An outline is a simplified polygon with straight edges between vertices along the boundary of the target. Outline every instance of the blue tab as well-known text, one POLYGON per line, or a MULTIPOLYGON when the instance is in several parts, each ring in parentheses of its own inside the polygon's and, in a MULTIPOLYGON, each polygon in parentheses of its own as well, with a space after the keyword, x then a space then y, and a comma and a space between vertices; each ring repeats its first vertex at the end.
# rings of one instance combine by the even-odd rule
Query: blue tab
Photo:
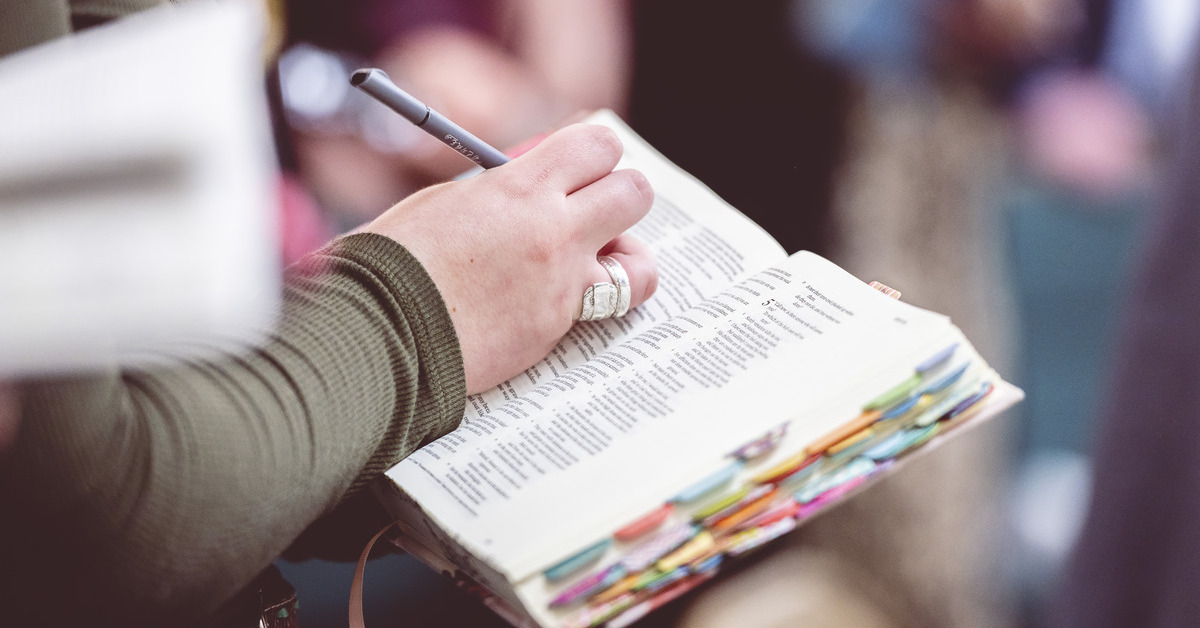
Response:
POLYGON ((820 478, 810 485, 806 486, 794 494, 795 499, 804 504, 809 503, 821 494, 842 484, 867 475, 873 471, 876 466, 873 460, 860 456, 827 476, 820 478))
POLYGON ((704 573, 716 569, 722 562, 724 555, 722 554, 716 554, 689 568, 692 573, 704 573))
POLYGON ((824 471, 826 467, 830 464, 830 456, 822 456, 821 458, 797 472, 785 478, 778 486, 781 493, 795 489, 795 487, 803 485, 816 476, 818 471, 824 471))
POLYGON ((900 416, 916 405, 919 401, 922 395, 920 392, 887 409, 879 418, 878 421, 883 421, 900 416))
POLYGON ((603 555, 612 543, 612 539, 605 539, 600 542, 583 550, 575 555, 545 570, 544 575, 549 581, 556 581, 564 578, 578 571, 603 555))
POLYGON ((691 502, 718 488, 733 478, 743 468, 743 463, 739 460, 716 472, 683 490, 670 501, 677 503, 686 503, 691 502))
POLYGON ((915 368, 916 372, 922 374, 938 366, 950 358, 954 354, 959 344, 955 342, 931 356, 915 368))
POLYGON ((894 457, 897 453, 903 449, 905 438, 904 431, 897 431, 863 453, 863 455, 877 461, 888 459, 894 457))
POLYGON ((927 426, 905 430, 905 435, 904 448, 900 453, 918 446, 924 443, 934 436, 942 428, 940 423, 935 422, 927 426))
POLYGON ((672 584, 681 580, 690 574, 687 566, 680 566, 648 584, 644 590, 648 593, 654 593, 672 584))
POLYGON ((983 399, 991 392, 992 388, 991 382, 984 382, 975 394, 959 403, 939 420, 947 420, 952 419, 983 399))
POLYGON ((930 384, 923 390, 923 394, 931 394, 940 392, 953 384, 962 377, 970 365, 969 362, 962 365, 946 376, 930 384))

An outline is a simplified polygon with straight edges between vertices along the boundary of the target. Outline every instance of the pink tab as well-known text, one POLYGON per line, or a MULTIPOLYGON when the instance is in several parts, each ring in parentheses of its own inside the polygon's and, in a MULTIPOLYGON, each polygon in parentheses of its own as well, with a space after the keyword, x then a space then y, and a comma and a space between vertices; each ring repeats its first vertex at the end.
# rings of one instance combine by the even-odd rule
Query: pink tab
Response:
POLYGON ((670 515, 673 511, 672 503, 668 503, 627 525, 614 533, 614 538, 619 541, 626 542, 632 541, 658 528, 670 515))

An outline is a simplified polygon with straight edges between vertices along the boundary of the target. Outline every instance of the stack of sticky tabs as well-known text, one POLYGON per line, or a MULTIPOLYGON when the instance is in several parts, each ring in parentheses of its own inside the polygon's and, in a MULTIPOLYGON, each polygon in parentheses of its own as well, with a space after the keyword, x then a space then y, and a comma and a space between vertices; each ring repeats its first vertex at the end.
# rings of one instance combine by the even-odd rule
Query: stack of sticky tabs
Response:
POLYGON ((662 506, 615 532, 611 537, 546 570, 543 575, 556 592, 549 609, 565 613, 565 626, 624 626, 712 578, 725 561, 734 560, 793 530, 802 521, 845 496, 907 454, 971 416, 993 389, 992 372, 951 344, 915 368, 911 376, 864 406, 858 418, 769 467, 764 461, 777 451, 787 432, 786 423, 731 453, 728 465, 683 490, 662 506), (593 567, 615 547, 619 558, 600 567, 593 567))

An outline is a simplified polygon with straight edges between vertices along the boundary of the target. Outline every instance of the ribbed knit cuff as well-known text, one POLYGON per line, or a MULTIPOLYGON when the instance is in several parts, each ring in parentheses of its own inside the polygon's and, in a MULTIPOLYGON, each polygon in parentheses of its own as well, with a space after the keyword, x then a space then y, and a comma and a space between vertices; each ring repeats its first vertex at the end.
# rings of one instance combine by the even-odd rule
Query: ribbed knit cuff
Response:
POLYGON ((421 446, 455 429, 460 422, 465 408, 466 386, 462 354, 449 312, 436 286, 419 261, 397 242, 379 234, 363 233, 338 238, 321 253, 344 258, 370 270, 390 294, 414 336, 421 376, 416 416, 411 416, 398 410, 384 438, 346 494, 351 494, 421 446))

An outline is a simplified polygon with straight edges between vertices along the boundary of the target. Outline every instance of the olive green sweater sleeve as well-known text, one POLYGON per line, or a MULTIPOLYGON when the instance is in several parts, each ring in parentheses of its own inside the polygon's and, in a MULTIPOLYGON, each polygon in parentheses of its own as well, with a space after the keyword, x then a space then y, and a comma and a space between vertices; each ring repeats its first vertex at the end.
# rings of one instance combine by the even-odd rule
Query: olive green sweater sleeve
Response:
POLYGON ((79 607, 124 621, 124 612, 150 624, 209 613, 254 577, 314 521, 374 477, 417 448, 456 427, 466 402, 462 358, 449 316, 433 282, 408 251, 384 236, 361 234, 343 238, 289 270, 281 318, 271 338, 261 346, 209 360, 27 383, 22 386, 22 422, 16 446, 0 464, 4 498, 13 500, 20 534, 0 540, 17 574, 49 569, 56 596, 70 596, 79 607))

